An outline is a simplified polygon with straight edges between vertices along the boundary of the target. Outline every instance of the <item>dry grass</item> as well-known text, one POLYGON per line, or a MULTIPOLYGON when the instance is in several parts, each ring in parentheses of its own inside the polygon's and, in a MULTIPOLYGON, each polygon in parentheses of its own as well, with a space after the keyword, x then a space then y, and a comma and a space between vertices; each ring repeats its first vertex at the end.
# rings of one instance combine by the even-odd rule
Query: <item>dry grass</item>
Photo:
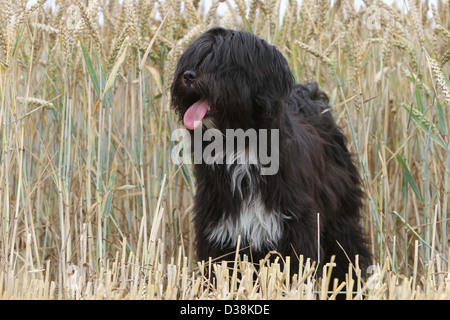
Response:
POLYGON ((364 299, 449 299, 449 209, 450 135, 449 30, 450 2, 438 1, 438 7, 428 7, 425 2, 410 0, 407 9, 399 10, 380 1, 365 0, 366 5, 357 10, 350 1, 289 1, 285 13, 281 17, 278 0, 214 1, 210 10, 205 10, 197 0, 83 1, 57 1, 54 11, 42 0, 31 6, 22 1, 0 1, 0 299, 333 299, 340 289, 347 298, 364 299), (335 282, 333 292, 327 292, 329 278, 315 279, 315 262, 299 260, 301 273, 292 277, 284 262, 285 257, 270 265, 263 261, 257 266, 237 259, 227 264, 195 261, 193 235, 189 214, 195 183, 190 166, 177 167, 170 161, 171 131, 179 125, 170 108, 168 92, 176 62, 186 44, 208 28, 217 25, 249 30, 278 46, 287 58, 298 81, 317 80, 330 96, 336 118, 348 134, 351 150, 357 154, 367 197, 362 223, 370 238, 374 261, 373 277, 367 282, 361 281, 359 266, 349 267, 348 287, 335 282), (213 271, 218 276, 211 282, 213 271))

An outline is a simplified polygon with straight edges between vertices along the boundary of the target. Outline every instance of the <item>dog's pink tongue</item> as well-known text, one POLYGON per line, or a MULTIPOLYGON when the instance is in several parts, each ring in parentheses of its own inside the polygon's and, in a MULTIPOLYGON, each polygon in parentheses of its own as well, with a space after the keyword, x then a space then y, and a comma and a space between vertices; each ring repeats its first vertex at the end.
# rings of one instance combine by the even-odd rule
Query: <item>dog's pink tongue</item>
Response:
POLYGON ((207 112, 208 104, 208 100, 206 99, 201 99, 195 103, 190 107, 189 107, 184 116, 183 122, 187 129, 193 130, 194 129, 199 125, 200 125, 202 119, 203 119, 207 112))

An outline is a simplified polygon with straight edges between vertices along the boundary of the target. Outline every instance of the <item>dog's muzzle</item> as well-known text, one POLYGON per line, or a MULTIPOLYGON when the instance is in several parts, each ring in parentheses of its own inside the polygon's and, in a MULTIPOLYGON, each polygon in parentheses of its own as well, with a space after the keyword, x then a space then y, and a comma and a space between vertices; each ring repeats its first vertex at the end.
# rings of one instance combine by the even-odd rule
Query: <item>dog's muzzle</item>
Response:
POLYGON ((198 76, 196 72, 191 70, 188 70, 184 72, 183 77, 184 82, 186 85, 190 85, 194 83, 196 80, 198 76))

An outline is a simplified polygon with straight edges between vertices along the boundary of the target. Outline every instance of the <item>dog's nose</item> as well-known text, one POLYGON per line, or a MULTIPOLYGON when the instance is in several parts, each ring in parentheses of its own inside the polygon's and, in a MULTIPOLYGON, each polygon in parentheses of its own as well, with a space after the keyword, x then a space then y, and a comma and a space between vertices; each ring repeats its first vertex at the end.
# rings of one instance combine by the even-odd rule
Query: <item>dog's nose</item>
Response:
POLYGON ((196 72, 191 70, 188 70, 184 72, 183 77, 186 84, 190 84, 194 82, 195 81, 197 77, 197 73, 196 72))

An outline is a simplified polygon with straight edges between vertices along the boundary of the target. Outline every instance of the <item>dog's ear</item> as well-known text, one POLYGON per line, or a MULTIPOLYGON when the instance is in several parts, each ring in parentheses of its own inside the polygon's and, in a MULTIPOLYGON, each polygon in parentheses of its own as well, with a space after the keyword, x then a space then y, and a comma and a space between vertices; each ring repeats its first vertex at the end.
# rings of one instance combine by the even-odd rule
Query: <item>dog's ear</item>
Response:
POLYGON ((311 82, 306 84, 306 87, 309 91, 311 101, 312 100, 321 101, 319 102, 323 104, 326 106, 328 106, 329 102, 329 98, 328 97, 324 92, 319 89, 319 86, 317 82, 311 82))
POLYGON ((294 85, 295 81, 288 64, 286 60, 276 47, 272 46, 267 46, 267 52, 264 53, 264 59, 262 58, 258 65, 262 67, 257 71, 260 73, 257 78, 253 83, 253 92, 257 92, 253 97, 255 116, 262 120, 265 126, 270 126, 275 119, 283 112, 284 105, 290 94, 294 85))
POLYGON ((282 101, 270 99, 266 96, 258 96, 254 98, 254 113, 255 119, 259 123, 264 125, 261 127, 270 127, 275 119, 277 119, 282 111, 283 105, 282 101))

